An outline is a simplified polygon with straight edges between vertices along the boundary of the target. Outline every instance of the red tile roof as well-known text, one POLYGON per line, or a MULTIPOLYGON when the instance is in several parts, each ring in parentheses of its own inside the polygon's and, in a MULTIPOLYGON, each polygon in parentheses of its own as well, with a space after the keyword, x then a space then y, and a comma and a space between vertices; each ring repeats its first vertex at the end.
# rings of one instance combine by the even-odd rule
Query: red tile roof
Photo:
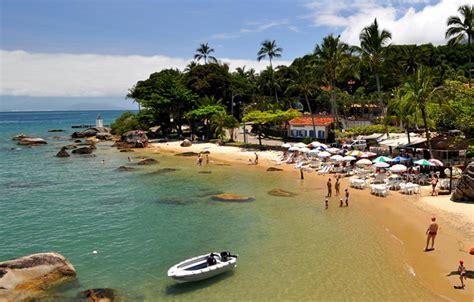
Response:
MULTIPOLYGON (((293 119, 289 121, 290 126, 291 125, 300 126, 312 126, 312 120, 311 116, 302 116, 293 119)), ((330 125, 334 122, 334 118, 330 117, 314 117, 314 121, 316 126, 326 126, 330 125)))

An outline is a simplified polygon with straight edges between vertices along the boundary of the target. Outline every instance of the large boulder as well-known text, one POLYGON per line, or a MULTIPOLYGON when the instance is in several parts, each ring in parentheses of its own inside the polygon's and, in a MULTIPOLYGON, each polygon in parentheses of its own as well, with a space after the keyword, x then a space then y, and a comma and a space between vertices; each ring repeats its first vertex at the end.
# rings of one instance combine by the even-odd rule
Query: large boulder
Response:
POLYGON ((17 143, 20 145, 40 145, 47 144, 47 143, 44 139, 40 138, 21 138, 23 139, 19 139, 17 143))
POLYGON ((74 149, 72 152, 74 154, 82 155, 83 154, 91 154, 93 150, 94 149, 89 146, 87 147, 82 147, 74 149))
POLYGON ((71 136, 73 137, 71 138, 78 138, 91 137, 95 136, 99 133, 110 133, 110 129, 103 127, 92 127, 94 128, 89 128, 85 130, 81 131, 74 132, 71 136))
POLYGON ((451 201, 465 201, 474 202, 474 162, 471 162, 467 167, 463 173, 460 180, 451 197, 451 201))
POLYGON ((186 139, 182 142, 181 142, 180 146, 183 147, 188 147, 192 146, 192 142, 190 140, 186 139))
POLYGON ((100 132, 96 134, 96 138, 99 140, 111 140, 113 139, 113 135, 109 133, 104 132, 100 132))
POLYGON ((138 130, 133 130, 125 133, 121 136, 121 142, 120 147, 127 148, 143 148, 147 146, 148 144, 148 138, 144 131, 138 130))
POLYGON ((61 254, 52 252, 35 254, 4 262, 0 262, 0 301, 20 301, 29 300, 35 297, 41 296, 47 290, 51 287, 57 284, 74 279, 76 276, 76 271, 72 264, 61 254))
POLYGON ((77 297, 78 301, 97 302, 109 302, 121 300, 123 299, 119 299, 119 295, 120 296, 115 290, 108 288, 97 288, 93 289, 89 289, 85 291, 78 293, 77 297))
POLYGON ((135 164, 140 165, 150 165, 156 164, 160 163, 156 160, 151 158, 145 158, 140 160, 135 164))
POLYGON ((60 151, 56 154, 56 157, 68 157, 70 156, 68 152, 66 151, 67 149, 67 147, 62 147, 60 151))
POLYGON ((17 135, 12 138, 12 140, 16 141, 27 138, 31 138, 30 136, 23 133, 21 133, 17 135))

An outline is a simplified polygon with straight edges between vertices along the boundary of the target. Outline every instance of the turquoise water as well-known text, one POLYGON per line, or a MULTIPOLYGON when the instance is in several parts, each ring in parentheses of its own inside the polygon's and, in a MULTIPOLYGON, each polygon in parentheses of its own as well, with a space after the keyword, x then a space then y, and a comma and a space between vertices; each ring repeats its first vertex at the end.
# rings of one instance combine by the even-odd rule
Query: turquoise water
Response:
MULTIPOLYGON (((390 243, 385 234, 362 213, 352 208, 340 209, 331 203, 329 211, 323 209, 323 184, 307 183, 275 173, 267 173, 245 165, 219 165, 213 161, 209 166, 197 167, 192 159, 163 154, 153 155, 160 163, 154 166, 140 167, 135 172, 117 172, 116 167, 128 164, 127 156, 139 157, 141 153, 120 153, 108 143, 100 143, 93 158, 74 156, 67 158, 53 157, 60 148, 70 142, 66 136, 72 133, 71 124, 93 124, 97 112, 53 112, 49 113, 0 113, 0 234, 1 242, 0 261, 38 252, 56 251, 66 256, 78 270, 77 281, 55 289, 46 300, 71 300, 79 291, 91 288, 108 287, 118 290, 128 301, 188 300, 207 301, 248 300, 323 300, 327 301, 356 300, 367 301, 432 300, 437 298, 422 287, 409 275, 402 258, 392 257, 390 243), (165 276, 167 269, 181 260, 207 252, 229 250, 239 255, 238 267, 232 272, 195 284, 176 284, 165 276), (10 137, 21 132, 48 139, 48 145, 29 148, 16 146, 10 137), (221 203, 212 201, 208 196, 221 192, 230 192, 254 197, 256 201, 248 203, 221 203), (271 197, 266 193, 274 187, 299 193, 295 198, 271 197), (149 173, 164 168, 176 168, 174 172, 158 175, 149 173), (66 133, 47 133, 52 128, 67 129, 66 133)), ((109 123, 121 112, 101 112, 105 123, 109 123)))

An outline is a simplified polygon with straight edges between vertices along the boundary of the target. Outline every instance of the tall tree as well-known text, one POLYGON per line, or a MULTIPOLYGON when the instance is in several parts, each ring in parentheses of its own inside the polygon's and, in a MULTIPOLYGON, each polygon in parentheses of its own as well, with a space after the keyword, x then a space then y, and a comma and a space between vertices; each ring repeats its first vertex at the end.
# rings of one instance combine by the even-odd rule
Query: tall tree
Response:
POLYGON ((214 63, 218 61, 217 60, 214 56, 209 55, 214 52, 214 49, 209 47, 208 43, 203 43, 205 44, 200 44, 200 45, 196 50, 197 53, 194 55, 194 59, 198 61, 199 61, 202 59, 204 60, 204 64, 207 64, 207 60, 208 60, 214 63))
POLYGON ((471 87, 472 83, 471 71, 472 55, 471 43, 474 37, 474 5, 464 5, 458 8, 458 10, 463 19, 463 20, 458 16, 449 16, 447 23, 448 28, 445 34, 445 38, 450 38, 448 42, 449 45, 455 45, 461 43, 467 39, 468 47, 469 62, 468 67, 469 87, 471 87))
POLYGON ((271 41, 270 40, 266 40, 261 43, 261 47, 257 54, 257 59, 259 62, 263 59, 267 57, 268 57, 270 65, 270 68, 272 72, 272 83, 274 87, 275 98, 278 104, 278 99, 277 90, 275 85, 274 72, 273 68, 272 63, 273 58, 276 58, 281 57, 281 54, 283 50, 281 47, 278 47, 275 40, 271 41))
POLYGON ((361 53, 363 58, 367 60, 371 69, 374 74, 376 81, 379 105, 381 108, 384 115, 385 113, 385 107, 382 99, 380 79, 379 70, 380 72, 380 67, 384 59, 386 45, 391 38, 391 33, 385 29, 379 30, 377 19, 375 19, 373 23, 368 26, 364 27, 360 34, 359 38, 360 42, 360 47, 355 47, 355 49, 361 53))
POLYGON ((336 128, 338 123, 338 116, 335 90, 337 81, 341 75, 345 73, 349 67, 350 59, 350 50, 348 45, 340 41, 340 36, 335 37, 331 34, 323 38, 323 43, 320 45, 316 45, 314 52, 316 56, 315 63, 316 63, 315 68, 321 68, 330 90, 331 94, 331 102, 332 114, 334 115, 336 122, 336 128))

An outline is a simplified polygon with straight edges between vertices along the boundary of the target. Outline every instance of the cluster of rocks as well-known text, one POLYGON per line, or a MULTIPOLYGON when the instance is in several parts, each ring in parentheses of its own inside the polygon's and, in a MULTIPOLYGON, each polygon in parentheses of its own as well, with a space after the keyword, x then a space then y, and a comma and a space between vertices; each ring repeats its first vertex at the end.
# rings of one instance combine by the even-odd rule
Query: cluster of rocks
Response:
POLYGON ((17 144, 22 145, 26 145, 30 146, 41 145, 47 144, 47 141, 41 138, 34 138, 22 133, 20 133, 12 138, 12 140, 17 141, 17 144))
POLYGON ((140 130, 134 130, 126 132, 121 136, 120 141, 115 142, 114 146, 120 149, 140 148, 144 148, 147 147, 149 141, 147 136, 145 132, 140 130))
POLYGON ((71 136, 73 138, 87 138, 94 137, 98 139, 99 140, 112 140, 114 136, 110 133, 110 129, 109 128, 101 127, 93 127, 82 131, 78 131, 74 132, 71 136))
POLYGON ((474 162, 471 162, 464 171, 459 182, 452 195, 451 198, 452 201, 463 201, 474 202, 474 162))
MULTIPOLYGON (((74 280, 77 274, 74 267, 63 255, 53 252, 47 253, 39 253, 3 262, 0 262, 0 301, 30 301, 47 296, 48 291, 53 287, 60 284, 74 280)), ((116 301, 121 300, 121 297, 115 290, 107 288, 103 289, 98 288, 85 290, 77 294, 76 298, 80 301, 116 301)))

